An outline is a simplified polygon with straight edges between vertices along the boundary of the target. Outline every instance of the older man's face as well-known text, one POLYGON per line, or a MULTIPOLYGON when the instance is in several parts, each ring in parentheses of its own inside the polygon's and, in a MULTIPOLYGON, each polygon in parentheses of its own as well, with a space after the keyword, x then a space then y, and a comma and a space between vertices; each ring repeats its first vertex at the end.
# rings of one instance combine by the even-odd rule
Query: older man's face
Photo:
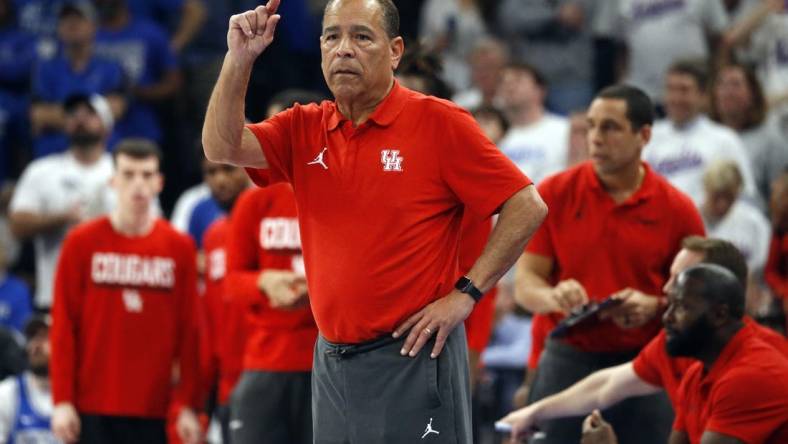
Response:
POLYGON ((320 39, 321 43, 322 69, 326 81, 335 98, 340 101, 382 98, 388 90, 393 77, 393 71, 399 63, 403 47, 401 38, 389 39, 383 25, 383 12, 378 2, 371 0, 340 0, 333 3, 326 11, 323 21, 323 31, 320 39))

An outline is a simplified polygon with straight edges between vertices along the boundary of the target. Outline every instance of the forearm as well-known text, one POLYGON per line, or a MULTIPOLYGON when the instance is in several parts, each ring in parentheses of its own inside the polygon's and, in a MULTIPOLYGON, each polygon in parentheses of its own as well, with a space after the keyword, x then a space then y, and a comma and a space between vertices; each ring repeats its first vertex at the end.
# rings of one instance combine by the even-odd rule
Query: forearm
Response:
POLYGON ((528 186, 517 193, 504 203, 499 215, 496 225, 482 254, 467 275, 482 292, 486 292, 495 285, 498 281, 515 262, 522 252, 526 244, 547 215, 547 208, 533 186, 528 186))
POLYGON ((610 401, 616 401, 605 396, 605 388, 611 377, 610 368, 592 374, 565 390, 537 402, 534 406, 537 423, 557 418, 586 415, 595 409, 604 409, 615 403, 610 401))
POLYGON ((177 30, 171 41, 171 45, 174 50, 180 52, 194 37, 199 31, 206 17, 207 13, 206 8, 203 2, 199 0, 189 0, 184 3, 182 13, 182 17, 177 30))
POLYGON ((177 70, 173 70, 165 75, 161 81, 148 86, 141 86, 134 89, 134 96, 141 101, 152 102, 161 101, 166 99, 176 93, 181 83, 181 75, 177 70))
POLYGON ((38 103, 31 106, 30 115, 31 125, 33 133, 37 134, 47 129, 51 129, 58 130, 62 128, 64 123, 64 113, 61 105, 49 103, 38 103))
POLYGON ((10 228, 13 235, 19 239, 27 239, 37 235, 51 232, 62 228, 68 224, 68 216, 62 213, 56 214, 44 214, 28 212, 13 212, 10 217, 10 228))
POLYGON ((771 10, 765 2, 756 7, 754 11, 750 15, 739 21, 729 28, 724 34, 722 38, 722 43, 724 48, 729 49, 734 47, 747 41, 752 33, 769 14, 771 10))
POLYGON ((515 273, 515 284, 514 297, 516 302, 522 307, 536 314, 545 314, 555 311, 555 305, 552 294, 553 288, 543 277, 526 268, 523 264, 523 259, 521 258, 517 265, 515 273))
POLYGON ((206 158, 214 162, 229 163, 234 149, 241 146, 245 117, 245 98, 253 64, 237 64, 229 54, 225 58, 217 83, 211 95, 207 109, 202 134, 202 141, 205 152, 206 158))

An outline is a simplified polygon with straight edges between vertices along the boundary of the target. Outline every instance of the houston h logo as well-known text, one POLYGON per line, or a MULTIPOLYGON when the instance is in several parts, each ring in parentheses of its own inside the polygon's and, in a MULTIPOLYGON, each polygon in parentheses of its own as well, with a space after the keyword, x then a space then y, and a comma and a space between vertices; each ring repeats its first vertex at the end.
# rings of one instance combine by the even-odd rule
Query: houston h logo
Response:
POLYGON ((402 171, 402 163, 405 157, 399 156, 399 150, 393 150, 385 149, 381 151, 381 162, 383 165, 383 171, 402 171))

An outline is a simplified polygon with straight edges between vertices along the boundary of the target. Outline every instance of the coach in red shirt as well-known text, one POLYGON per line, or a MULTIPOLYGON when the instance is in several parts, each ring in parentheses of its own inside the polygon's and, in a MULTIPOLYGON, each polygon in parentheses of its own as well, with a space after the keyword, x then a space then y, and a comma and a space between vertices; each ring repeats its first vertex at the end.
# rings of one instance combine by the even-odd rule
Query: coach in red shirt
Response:
POLYGON ((196 444, 199 440, 199 425, 193 410, 199 402, 196 251, 192 241, 176 231, 165 221, 152 215, 151 204, 161 190, 163 179, 159 172, 160 153, 155 145, 144 140, 130 139, 119 143, 114 152, 115 172, 111 182, 118 195, 117 209, 109 215, 87 222, 75 228, 66 238, 56 273, 51 339, 52 353, 51 372, 54 409, 52 421, 53 432, 66 443, 166 443, 165 417, 169 408, 178 409, 177 432, 185 444, 196 444), (173 387, 173 368, 177 370, 178 383, 173 387))
POLYGON ((751 326, 742 321, 745 302, 745 292, 738 280, 727 269, 711 264, 699 264, 680 273, 673 291, 669 293, 670 305, 664 316, 666 335, 666 349, 670 355, 698 359, 688 370, 680 386, 674 430, 670 439, 671 444, 700 444, 786 442, 788 426, 788 359, 762 340, 751 326))
POLYGON ((427 437, 438 442, 471 442, 466 344, 462 324, 483 292, 488 291, 510 266, 546 214, 546 207, 529 180, 486 138, 470 114, 451 103, 407 90, 392 77, 405 47, 398 33, 398 12, 392 1, 334 0, 326 5, 320 42, 324 77, 336 100, 305 106, 297 105, 261 123, 244 127, 244 100, 252 64, 273 38, 278 0, 271 0, 268 4, 232 17, 228 34, 228 52, 206 115, 203 137, 207 158, 265 170, 271 182, 290 181, 295 192, 311 305, 319 331, 313 371, 313 424, 316 442, 408 442, 427 437), (457 280, 460 224, 466 212, 485 218, 500 211, 498 222, 481 257, 463 279, 457 280), (430 354, 419 352, 426 344, 430 354))
MULTIPOLYGON (((568 312, 589 302, 599 301, 612 295, 624 301, 618 307, 569 331, 565 337, 547 339, 529 396, 532 402, 563 390, 596 370, 630 361, 656 334, 660 327, 659 315, 666 302, 660 290, 668 278, 669 267, 685 236, 703 233, 702 221, 691 200, 669 184, 640 159, 641 151, 650 139, 653 111, 650 100, 641 90, 617 84, 600 92, 592 103, 587 114, 589 125, 588 139, 591 160, 544 180, 538 188, 551 212, 530 243, 519 264, 516 296, 522 305, 535 313, 548 333, 568 312)), ((663 443, 670 425, 671 411, 664 394, 624 401, 607 414, 624 442, 663 443)), ((580 438, 581 418, 566 418, 543 423, 547 443, 577 442, 580 438)))

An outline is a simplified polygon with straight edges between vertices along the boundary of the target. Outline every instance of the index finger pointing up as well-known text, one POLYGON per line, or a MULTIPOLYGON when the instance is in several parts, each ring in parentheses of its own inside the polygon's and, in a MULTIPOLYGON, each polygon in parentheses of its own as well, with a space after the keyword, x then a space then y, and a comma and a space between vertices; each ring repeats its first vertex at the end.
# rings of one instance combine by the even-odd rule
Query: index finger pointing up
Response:
POLYGON ((280 2, 280 0, 269 0, 265 7, 266 8, 269 15, 271 15, 275 14, 279 6, 280 2))

